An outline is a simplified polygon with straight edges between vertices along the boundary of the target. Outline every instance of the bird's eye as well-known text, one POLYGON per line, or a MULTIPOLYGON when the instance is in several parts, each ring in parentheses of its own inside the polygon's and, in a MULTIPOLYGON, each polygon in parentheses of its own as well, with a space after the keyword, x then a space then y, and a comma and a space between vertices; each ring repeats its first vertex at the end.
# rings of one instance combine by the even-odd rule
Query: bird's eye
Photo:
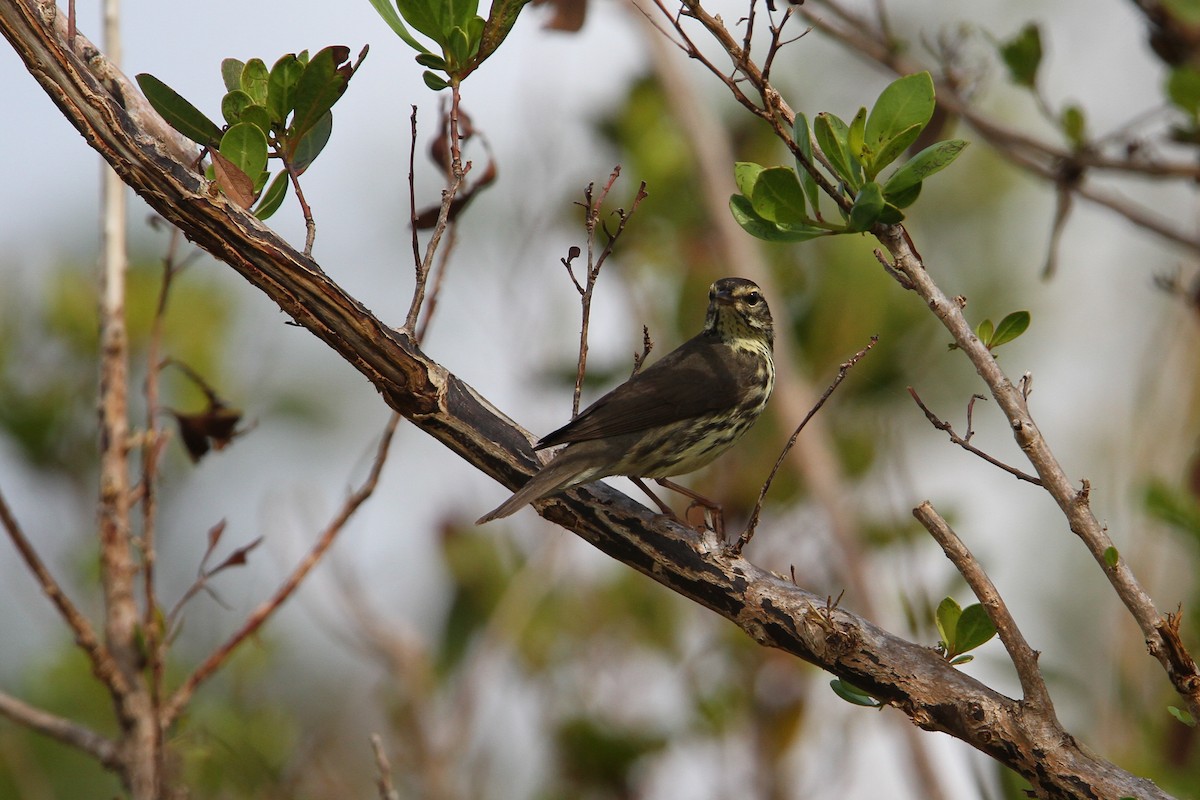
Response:
POLYGON ((762 298, 759 292, 750 292, 744 298, 747 305, 754 306, 760 304, 762 298))

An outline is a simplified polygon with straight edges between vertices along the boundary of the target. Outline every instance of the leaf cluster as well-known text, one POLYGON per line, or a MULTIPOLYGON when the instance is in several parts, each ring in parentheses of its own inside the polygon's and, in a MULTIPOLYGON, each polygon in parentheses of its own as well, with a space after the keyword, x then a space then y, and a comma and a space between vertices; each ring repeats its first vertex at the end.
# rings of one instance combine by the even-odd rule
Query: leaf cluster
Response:
POLYGON ((263 60, 257 58, 244 62, 230 57, 222 61, 221 71, 226 90, 220 106, 225 125, 220 126, 154 75, 142 72, 136 79, 152 106, 176 130, 207 149, 212 161, 210 175, 226 195, 246 209, 259 202, 253 213, 263 220, 274 214, 286 196, 289 174, 298 177, 310 166, 329 141, 332 131, 332 107, 344 93, 357 66, 349 64, 350 49, 342 45, 326 47, 311 57, 307 51, 281 56, 269 70, 263 60), (270 158, 280 159, 285 167, 272 179, 267 165, 270 158))
POLYGON ((870 111, 863 106, 849 123, 826 111, 815 115, 811 128, 806 115, 796 114, 793 130, 797 151, 796 167, 765 167, 745 161, 736 165, 735 176, 739 192, 729 200, 734 217, 748 233, 768 241, 797 242, 833 234, 863 232, 878 224, 895 224, 905 219, 903 211, 918 198, 924 180, 948 166, 968 144, 963 140, 947 140, 930 145, 900 165, 884 180, 879 177, 882 171, 897 161, 915 142, 933 117, 936 103, 932 78, 928 71, 900 78, 884 89, 870 111), (819 170, 815 147, 819 149, 837 191, 836 204, 841 220, 827 222, 820 209, 821 188, 814 174, 819 170))
POLYGON ((977 603, 962 609, 953 598, 947 597, 940 602, 935 614, 935 622, 941 638, 938 649, 952 665, 961 665, 973 660, 973 656, 965 654, 987 642, 996 635, 995 627, 982 605, 977 603))
POLYGON ((478 0, 369 0, 378 13, 405 43, 417 52, 416 62, 427 69, 422 75, 426 85, 436 91, 458 84, 483 63, 499 46, 508 35, 522 9, 529 0, 494 0, 487 20, 478 15, 478 0), (441 53, 434 52, 412 33, 409 27, 433 41, 441 53))
MULTIPOLYGON (((1007 314, 998 324, 994 324, 990 318, 986 318, 975 327, 975 334, 989 351, 993 351, 1002 345, 1012 341, 1021 336, 1028 328, 1031 322, 1031 315, 1029 311, 1022 310, 1007 314)), ((957 349, 957 344, 951 342, 949 349, 957 349)))

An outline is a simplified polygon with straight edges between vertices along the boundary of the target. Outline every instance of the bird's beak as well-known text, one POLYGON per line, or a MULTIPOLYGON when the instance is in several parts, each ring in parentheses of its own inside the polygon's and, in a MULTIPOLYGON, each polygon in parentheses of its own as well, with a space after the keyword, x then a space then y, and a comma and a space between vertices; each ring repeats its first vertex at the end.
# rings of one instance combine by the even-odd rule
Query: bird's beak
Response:
POLYGON ((735 299, 730 291, 726 290, 716 292, 714 299, 717 304, 724 306, 731 306, 735 304, 735 299))

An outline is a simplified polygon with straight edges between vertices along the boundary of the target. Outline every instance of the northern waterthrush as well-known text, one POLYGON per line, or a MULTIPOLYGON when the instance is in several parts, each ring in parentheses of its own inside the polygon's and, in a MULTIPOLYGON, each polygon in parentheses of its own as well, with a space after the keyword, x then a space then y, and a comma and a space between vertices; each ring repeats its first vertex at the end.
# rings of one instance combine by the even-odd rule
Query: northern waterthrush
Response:
POLYGON ((740 438, 760 416, 774 387, 773 326, 767 303, 756 283, 742 278, 724 278, 712 284, 703 331, 593 403, 568 424, 541 439, 535 449, 567 445, 508 500, 478 520, 477 525, 509 515, 529 503, 574 486, 614 475, 660 479, 688 473, 708 464, 740 438))

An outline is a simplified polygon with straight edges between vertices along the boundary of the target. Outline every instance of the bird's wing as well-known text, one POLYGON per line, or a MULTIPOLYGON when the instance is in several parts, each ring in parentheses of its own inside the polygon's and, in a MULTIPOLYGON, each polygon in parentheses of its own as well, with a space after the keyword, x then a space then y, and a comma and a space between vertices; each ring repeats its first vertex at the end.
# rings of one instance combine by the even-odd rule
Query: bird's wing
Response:
POLYGON ((726 375, 728 364, 722 359, 719 345, 698 338, 690 341, 637 374, 599 399, 568 424, 542 438, 538 444, 539 449, 556 445, 639 432, 658 426, 734 407, 739 400, 740 382, 726 375))

